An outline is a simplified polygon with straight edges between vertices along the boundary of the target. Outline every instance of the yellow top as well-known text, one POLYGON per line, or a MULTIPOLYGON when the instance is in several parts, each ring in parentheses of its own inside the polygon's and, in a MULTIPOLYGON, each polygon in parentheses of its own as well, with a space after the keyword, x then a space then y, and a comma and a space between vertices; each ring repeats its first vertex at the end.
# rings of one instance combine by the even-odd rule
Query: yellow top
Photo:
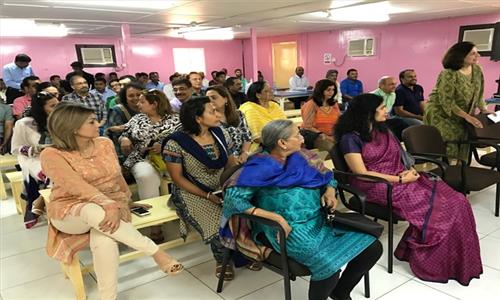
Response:
POLYGON ((252 138, 256 139, 260 138, 262 129, 267 123, 274 120, 283 119, 287 119, 285 114, 278 104, 272 101, 269 102, 269 107, 267 108, 253 102, 249 101, 241 105, 239 109, 243 112, 247 121, 249 127, 252 134, 252 138))

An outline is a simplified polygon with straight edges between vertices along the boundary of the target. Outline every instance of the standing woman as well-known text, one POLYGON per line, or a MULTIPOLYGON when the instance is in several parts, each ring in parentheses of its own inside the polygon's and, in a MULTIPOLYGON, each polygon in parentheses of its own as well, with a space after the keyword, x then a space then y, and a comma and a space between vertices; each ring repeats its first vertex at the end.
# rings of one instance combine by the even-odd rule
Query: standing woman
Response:
POLYGON ((215 85, 217 86, 212 86, 207 89, 206 94, 221 116, 221 127, 228 132, 234 144, 233 151, 233 155, 238 158, 238 163, 244 163, 248 158, 251 142, 251 134, 244 116, 242 112, 236 109, 236 106, 228 90, 221 86, 215 85))
POLYGON ((269 84, 264 81, 257 81, 250 86, 247 92, 248 101, 241 105, 239 109, 243 112, 248 123, 252 136, 253 141, 252 150, 256 149, 258 144, 260 144, 261 140, 260 138, 262 129, 268 122, 280 119, 287 119, 284 112, 277 103, 273 101, 273 93, 269 84))
POLYGON ((131 223, 130 206, 134 205, 130 200, 130 192, 121 172, 112 142, 107 138, 99 137, 99 125, 94 110, 79 104, 68 103, 57 106, 48 119, 48 129, 53 140, 53 146, 45 149, 41 155, 42 168, 53 184, 47 215, 50 220, 47 243, 47 255, 66 263, 71 263, 75 253, 89 245, 93 256, 93 264, 97 280, 100 300, 115 300, 117 296, 119 253, 117 241, 153 257, 160 269, 170 275, 178 273, 184 268, 181 264, 159 248, 154 242, 140 233, 131 223))
POLYGON ((126 154, 130 153, 124 163, 124 167, 129 168, 137 183, 138 188, 138 192, 140 199, 146 199, 160 196, 161 173, 153 165, 150 159, 146 158, 150 154, 159 154, 161 146, 160 141, 162 137, 170 134, 177 130, 180 124, 178 115, 173 113, 169 102, 164 93, 155 89, 151 89, 141 95, 138 104, 140 113, 136 115, 125 125, 125 129, 119 140, 122 152, 126 154))
POLYGON ((19 163, 22 169, 24 185, 24 196, 27 202, 24 220, 26 228, 32 228, 37 222, 38 216, 42 214, 44 206, 38 190, 45 187, 47 179, 42 169, 39 156, 44 147, 51 144, 50 136, 47 130, 47 120, 48 116, 59 102, 56 95, 42 90, 33 96, 30 111, 30 116, 23 118, 16 122, 14 129, 12 140, 12 154, 17 155, 19 163))
MULTIPOLYGON (((478 64, 478 60, 480 56, 476 47, 472 42, 459 42, 452 46, 445 55, 442 61, 443 66, 445 69, 439 74, 436 85, 430 95, 429 100, 424 113, 424 124, 436 127, 440 132, 445 141, 465 141, 467 137, 466 124, 469 123, 478 128, 482 128, 481 122, 473 116, 477 108, 483 113, 494 113, 487 110, 486 105, 483 99, 484 85, 484 78, 481 68, 478 64)), ((447 144, 447 151, 448 156, 467 160, 468 156, 469 147, 466 145, 447 144)))
MULTIPOLYGON (((163 155, 166 162, 168 171, 174 183, 171 200, 176 207, 181 220, 180 230, 182 236, 187 236, 187 224, 195 229, 206 243, 210 243, 212 252, 217 263, 215 276, 219 277, 222 268, 223 248, 218 235, 222 206, 222 200, 221 195, 214 192, 221 190, 220 177, 225 168, 233 164, 234 160, 232 146, 229 135, 220 128, 220 115, 207 97, 198 97, 188 101, 181 106, 180 117, 183 129, 167 137, 164 142, 163 155)), ((224 276, 224 280, 231 280, 235 277, 232 267, 227 269, 224 276)))
POLYGON ((333 128, 341 114, 339 106, 335 98, 337 91, 336 83, 328 79, 321 79, 316 84, 313 93, 312 98, 303 105, 301 109, 301 113, 303 121, 301 129, 301 134, 304 136, 306 148, 311 149, 316 148, 322 151, 328 151, 332 148, 334 139, 333 136, 333 128))

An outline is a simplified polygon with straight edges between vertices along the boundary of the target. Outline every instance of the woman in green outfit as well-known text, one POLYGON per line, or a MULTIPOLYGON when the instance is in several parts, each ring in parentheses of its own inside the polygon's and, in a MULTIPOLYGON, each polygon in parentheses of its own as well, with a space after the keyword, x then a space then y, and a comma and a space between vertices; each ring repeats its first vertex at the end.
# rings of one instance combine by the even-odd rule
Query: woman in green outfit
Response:
MULTIPOLYGON (((439 74, 436 85, 430 95, 429 100, 424 113, 424 124, 436 127, 440 132, 445 141, 463 141, 467 139, 466 125, 469 123, 478 128, 482 127, 481 122, 473 116, 477 108, 483 113, 493 113, 487 110, 486 105, 483 99, 484 83, 483 74, 481 68, 477 63, 480 56, 477 49, 473 43, 469 42, 459 42, 452 46, 446 53, 442 61, 443 66, 445 69, 439 74)), ((467 160, 469 148, 467 145, 448 144, 447 149, 448 156, 467 160)))

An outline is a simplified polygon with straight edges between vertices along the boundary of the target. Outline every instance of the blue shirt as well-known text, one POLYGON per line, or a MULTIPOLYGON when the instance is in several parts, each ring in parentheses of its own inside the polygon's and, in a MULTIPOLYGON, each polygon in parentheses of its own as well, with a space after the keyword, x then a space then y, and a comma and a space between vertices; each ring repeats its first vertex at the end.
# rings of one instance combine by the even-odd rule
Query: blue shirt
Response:
POLYGON ((145 89, 147 90, 154 89, 161 91, 162 93, 165 85, 163 82, 159 82, 156 84, 151 81, 150 81, 145 85, 145 89))
POLYGON ((359 80, 352 80, 348 78, 346 78, 341 82, 340 87, 341 91, 343 95, 347 95, 353 97, 354 97, 362 93, 363 93, 363 85, 361 81, 359 80))
POLYGON ((99 95, 104 102, 105 104, 107 100, 110 97, 116 96, 116 93, 114 92, 110 89, 106 87, 103 93, 100 92, 95 89, 94 89, 89 92, 99 95))
POLYGON ((413 90, 401 84, 396 88, 395 94, 396 92, 396 99, 394 107, 400 107, 402 106, 404 110, 417 115, 423 115, 423 112, 421 110, 420 103, 425 100, 423 95, 424 93, 422 86, 418 85, 418 84, 413 87, 413 90))
POLYGON ((7 87, 9 87, 13 88, 17 90, 20 90, 20 85, 25 77, 31 76, 35 75, 30 65, 23 69, 19 68, 15 63, 10 63, 3 66, 3 79, 7 87))

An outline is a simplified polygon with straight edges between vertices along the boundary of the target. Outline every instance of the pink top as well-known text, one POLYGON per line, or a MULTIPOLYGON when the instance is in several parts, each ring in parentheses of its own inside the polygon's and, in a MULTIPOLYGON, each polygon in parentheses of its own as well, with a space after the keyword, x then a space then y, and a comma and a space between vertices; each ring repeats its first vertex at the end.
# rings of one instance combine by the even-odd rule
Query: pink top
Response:
MULTIPOLYGON (((44 172, 53 184, 50 200, 47 206, 47 214, 50 219, 62 219, 70 212, 78 215, 82 206, 90 202, 95 203, 105 208, 118 207, 121 211, 123 221, 130 221, 130 213, 128 205, 131 194, 122 175, 113 143, 107 138, 100 137, 93 140, 95 144, 94 150, 90 157, 85 158, 77 151, 67 152, 52 147, 43 150, 40 156, 42 168, 44 172)), ((89 238, 88 234, 78 235, 72 235, 60 232, 54 227, 49 225, 49 232, 47 244, 47 251, 50 256, 65 262, 71 262, 74 253, 88 245, 89 238)))
POLYGON ((26 95, 25 95, 15 99, 13 103, 12 110, 13 115, 18 117, 18 118, 22 117, 22 114, 26 107, 31 105, 31 97, 26 95))

